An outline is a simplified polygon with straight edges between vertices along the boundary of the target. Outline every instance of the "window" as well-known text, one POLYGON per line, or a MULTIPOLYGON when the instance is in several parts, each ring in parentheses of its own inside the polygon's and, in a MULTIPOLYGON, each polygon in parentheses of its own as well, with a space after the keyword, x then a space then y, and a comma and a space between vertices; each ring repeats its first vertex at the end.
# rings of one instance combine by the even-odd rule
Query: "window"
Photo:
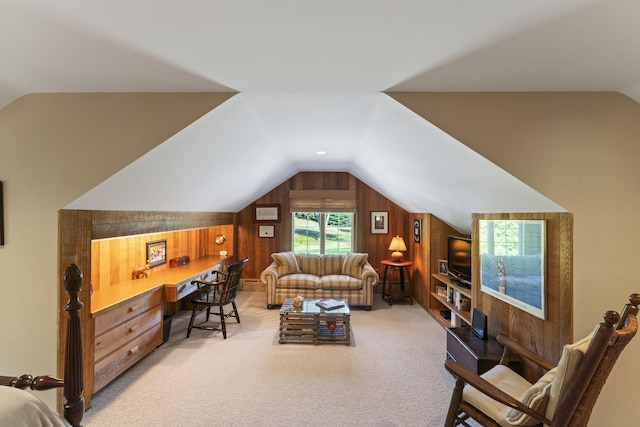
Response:
POLYGON ((343 254, 352 252, 354 235, 353 222, 354 224, 354 214, 349 212, 293 212, 293 249, 295 253, 304 254, 343 254))

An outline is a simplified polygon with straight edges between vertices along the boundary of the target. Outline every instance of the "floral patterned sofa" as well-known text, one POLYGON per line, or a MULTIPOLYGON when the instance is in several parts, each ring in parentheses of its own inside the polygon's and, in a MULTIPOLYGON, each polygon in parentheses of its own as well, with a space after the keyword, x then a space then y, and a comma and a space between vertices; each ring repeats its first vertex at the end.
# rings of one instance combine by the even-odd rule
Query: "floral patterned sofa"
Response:
POLYGON ((271 309, 283 303, 286 298, 293 298, 299 295, 307 299, 321 299, 325 298, 346 299, 350 306, 362 306, 369 311, 373 304, 373 287, 377 285, 379 279, 378 275, 368 261, 368 254, 364 253, 332 254, 295 254, 291 252, 272 253, 273 262, 260 274, 261 281, 266 285, 267 307, 271 309))

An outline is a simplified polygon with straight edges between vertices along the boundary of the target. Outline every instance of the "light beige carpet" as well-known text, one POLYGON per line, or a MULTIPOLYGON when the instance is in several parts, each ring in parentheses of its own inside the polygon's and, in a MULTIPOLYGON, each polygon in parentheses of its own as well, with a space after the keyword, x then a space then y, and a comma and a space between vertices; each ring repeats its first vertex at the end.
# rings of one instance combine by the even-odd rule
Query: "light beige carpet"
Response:
POLYGON ((241 323, 229 322, 227 340, 222 339, 221 333, 195 329, 189 339, 185 338, 189 313, 183 312, 173 318, 170 340, 93 397, 91 410, 86 414, 83 424, 88 427, 123 425, 130 426, 417 426, 442 426, 454 382, 453 377, 443 368, 445 357, 445 331, 417 304, 400 303, 390 306, 376 294, 373 311, 354 309, 351 316, 352 345, 325 344, 320 346, 278 343, 279 310, 267 310, 264 292, 243 291, 238 298, 241 323))

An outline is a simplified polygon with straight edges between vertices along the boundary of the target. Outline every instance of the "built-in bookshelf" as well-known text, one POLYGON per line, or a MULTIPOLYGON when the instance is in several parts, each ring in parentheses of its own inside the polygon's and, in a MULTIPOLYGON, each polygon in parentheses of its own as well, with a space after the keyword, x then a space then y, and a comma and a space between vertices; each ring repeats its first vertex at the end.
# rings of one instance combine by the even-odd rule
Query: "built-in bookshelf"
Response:
MULTIPOLYGON (((432 285, 431 298, 444 307, 441 311, 449 310, 449 319, 445 319, 442 315, 443 319, 448 320, 453 327, 463 326, 464 322, 471 325, 471 314, 472 298, 471 289, 465 288, 452 282, 448 276, 443 274, 435 273, 432 276, 432 285)), ((437 304, 433 304, 432 307, 437 309, 437 304)))

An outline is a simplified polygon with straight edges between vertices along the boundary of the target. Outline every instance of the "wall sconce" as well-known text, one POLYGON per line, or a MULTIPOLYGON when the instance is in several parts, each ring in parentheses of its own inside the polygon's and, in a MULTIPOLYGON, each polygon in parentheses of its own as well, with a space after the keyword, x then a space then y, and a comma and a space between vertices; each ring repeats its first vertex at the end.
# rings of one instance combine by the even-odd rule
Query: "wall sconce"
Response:
POLYGON ((402 237, 398 236, 394 236, 388 249, 389 251, 394 251, 391 256, 394 262, 398 262, 402 261, 403 256, 402 252, 407 250, 405 243, 402 237))

